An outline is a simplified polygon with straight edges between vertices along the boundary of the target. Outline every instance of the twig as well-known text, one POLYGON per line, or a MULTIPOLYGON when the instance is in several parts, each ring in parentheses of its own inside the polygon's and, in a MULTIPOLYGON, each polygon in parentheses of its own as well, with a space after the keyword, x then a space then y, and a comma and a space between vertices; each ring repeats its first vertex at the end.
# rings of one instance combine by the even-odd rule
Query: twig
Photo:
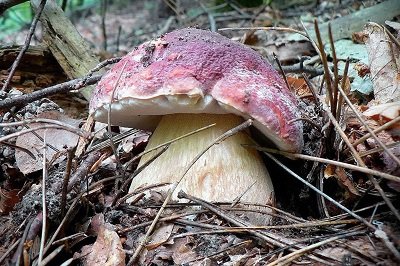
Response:
POLYGON ((78 129, 74 129, 73 127, 68 127, 57 125, 48 125, 44 126, 41 126, 33 128, 26 129, 18 132, 15 132, 6 136, 2 137, 0 137, 0 142, 6 141, 6 140, 20 136, 29 133, 33 131, 47 129, 61 129, 69 131, 83 137, 87 138, 87 133, 89 132, 82 132, 78 129))
POLYGON ((254 148, 260 151, 282 155, 292 159, 294 158, 307 160, 334 165, 340 167, 346 168, 352 170, 381 177, 395 182, 400 182, 400 177, 392 175, 365 167, 354 165, 333 160, 317 157, 301 154, 291 153, 278 150, 250 145, 244 145, 242 146, 254 148))
POLYGON ((46 265, 56 256, 64 249, 65 245, 64 244, 58 247, 53 251, 45 258, 40 262, 38 266, 44 266, 46 265))
POLYGON ((33 19, 33 20, 24 44, 13 64, 6 80, 4 84, 3 83, 2 91, 7 91, 13 76, 15 73, 16 69, 21 61, 23 56, 29 47, 30 43, 38 22, 43 10, 46 3, 46 0, 41 0, 34 18, 33 19))
POLYGON ((106 51, 107 51, 107 35, 105 22, 107 9, 107 4, 108 6, 107 0, 101 0, 101 26, 103 41, 103 50, 106 51))
POLYGON ((121 187, 121 189, 117 191, 116 195, 113 200, 112 205, 112 207, 115 203, 115 207, 117 207, 124 201, 131 197, 130 193, 129 193, 120 199, 119 199, 122 193, 126 191, 129 185, 136 176, 141 172, 150 164, 161 155, 169 148, 169 145, 166 145, 158 152, 154 155, 142 165, 136 169, 130 177, 126 179, 121 187))
POLYGON ((65 213, 66 202, 67 202, 68 185, 71 172, 72 164, 74 149, 70 148, 68 148, 67 151, 67 161, 65 171, 63 178, 62 190, 61 199, 61 207, 60 205, 61 213, 61 217, 64 217, 65 213))
MULTIPOLYGON (((101 157, 102 153, 98 151, 95 152, 91 153, 90 153, 80 165, 73 175, 71 177, 68 183, 67 190, 67 191, 71 191, 71 190, 76 183, 85 177, 86 177, 89 172, 91 168, 97 161, 101 157)), ((62 188, 63 187, 59 187, 54 191, 61 192, 62 188)))
MULTIPOLYGON (((218 233, 231 233, 229 232, 235 233, 246 232, 249 230, 254 230, 287 229, 298 229, 314 227, 320 227, 337 225, 348 224, 355 224, 359 222, 359 220, 355 219, 344 220, 332 221, 313 221, 301 223, 282 225, 278 225, 256 226, 232 227, 227 227, 219 226, 215 227, 215 225, 206 224, 182 219, 177 220, 178 223, 183 223, 187 225, 200 227, 212 229, 221 229, 225 230, 218 233)), ((198 232, 194 232, 195 234, 198 232)), ((191 233, 193 232, 188 232, 191 233)))
MULTIPOLYGON (((194 211, 187 213, 172 215, 166 217, 160 218, 159 222, 166 222, 176 220, 182 217, 195 215, 204 213, 208 212, 205 210, 198 210, 194 211)), ((122 229, 118 230, 118 234, 123 234, 137 229, 146 227, 150 225, 151 225, 152 221, 148 221, 137 225, 132 226, 122 229)))
MULTIPOLYGON (((375 147, 377 148, 370 149, 363 152, 360 152, 360 157, 364 157, 368 155, 370 155, 374 153, 381 152, 383 151, 382 147, 375 147)), ((393 142, 385 144, 387 147, 388 148, 392 148, 398 145, 400 145, 400 142, 393 142)))
POLYGON ((112 105, 114 101, 115 97, 115 92, 119 84, 119 82, 125 69, 127 62, 127 60, 123 65, 121 70, 115 83, 114 84, 112 92, 110 97, 110 101, 108 106, 107 119, 107 130, 109 142, 116 160, 117 165, 117 169, 123 169, 122 164, 119 157, 115 143, 112 140, 111 120, 112 109, 112 105))
MULTIPOLYGON (((348 71, 350 63, 350 61, 347 57, 344 70, 341 85, 339 85, 343 88, 345 88, 347 84, 346 85, 348 75, 348 71)), ((339 121, 341 115, 343 102, 343 97, 341 93, 338 96, 338 104, 337 108, 336 119, 339 121)))
POLYGON ((168 193, 166 198, 149 228, 146 233, 141 242, 136 249, 134 254, 129 261, 127 265, 133 265, 137 258, 147 242, 150 235, 153 231, 166 206, 171 199, 172 195, 176 188, 186 175, 193 165, 197 162, 199 158, 213 146, 223 141, 233 135, 247 128, 252 125, 252 121, 253 120, 249 119, 238 126, 226 132, 216 139, 209 145, 198 154, 187 167, 182 175, 178 181, 174 183, 168 193))
POLYGON ((44 139, 42 169, 43 167, 42 174, 42 212, 43 216, 42 229, 41 235, 39 252, 38 261, 39 266, 40 266, 43 259, 43 252, 45 243, 46 235, 47 216, 46 195, 46 180, 48 176, 47 167, 47 151, 46 142, 47 144, 46 135, 46 130, 44 134, 44 139))
POLYGON ((307 38, 309 38, 307 34, 305 32, 297 30, 291 28, 283 27, 241 27, 239 28, 224 28, 218 29, 218 31, 237 30, 273 30, 290 32, 297 33, 307 38))
MULTIPOLYGON (((273 55, 274 59, 277 64, 280 71, 281 75, 284 80, 287 87, 288 91, 291 91, 291 88, 289 84, 286 76, 284 71, 283 70, 280 62, 275 53, 273 53, 273 55)), ((279 86, 278 88, 280 89, 279 86)))
POLYGON ((63 218, 56 230, 49 241, 48 241, 46 246, 44 249, 43 254, 47 254, 46 253, 52 245, 52 244, 57 237, 59 232, 60 232, 67 220, 67 219, 71 218, 69 216, 72 212, 77 204, 79 200, 81 195, 78 195, 74 201, 69 208, 68 212, 66 214, 63 218))
POLYGON ((28 223, 26 226, 23 234, 19 241, 18 247, 13 256, 11 260, 11 265, 20 265, 20 261, 22 254, 25 242, 30 228, 35 218, 32 218, 28 223))
MULTIPOLYGON (((330 22, 329 24, 328 22, 328 30, 329 38, 332 54, 334 71, 334 75, 332 91, 333 102, 331 104, 331 110, 333 114, 337 114, 338 91, 339 78, 338 71, 338 63, 333 37, 332 31, 330 22)), ((338 119, 338 118, 339 117, 335 118, 338 119)))
POLYGON ((21 151, 26 153, 28 155, 34 160, 36 160, 36 158, 34 154, 29 150, 25 148, 19 146, 5 141, 1 142, 0 143, 2 145, 4 145, 12 148, 17 149, 21 151))
POLYGON ((12 251, 21 241, 21 239, 20 239, 16 241, 15 241, 0 258, 0 265, 3 262, 12 251))
POLYGON ((207 9, 203 3, 199 2, 200 5, 204 12, 207 14, 210 26, 210 30, 213 32, 216 32, 216 24, 215 19, 212 13, 207 9))
MULTIPOLYGON (((268 264, 269 266, 282 265, 286 265, 293 261, 295 259, 300 257, 306 253, 315 249, 321 246, 337 240, 343 238, 362 234, 365 232, 359 231, 355 231, 357 232, 352 232, 339 235, 313 244, 293 252, 278 259, 268 264)), ((261 258, 258 262, 262 260, 265 258, 261 258)))
MULTIPOLYGON (((373 132, 376 134, 400 122, 400 116, 396 118, 375 129, 373 132)), ((357 140, 352 144, 354 147, 363 142, 372 136, 370 133, 368 133, 364 135, 359 139, 357 140)))
POLYGON ((7 98, 0 101, 0 109, 6 109, 10 108, 14 106, 20 106, 25 105, 30 102, 44 98, 48 96, 63 92, 66 92, 72 90, 76 90, 81 88, 85 86, 94 84, 100 80, 102 75, 98 75, 88 78, 84 77, 59 84, 49 87, 27 94, 12 98, 7 98))

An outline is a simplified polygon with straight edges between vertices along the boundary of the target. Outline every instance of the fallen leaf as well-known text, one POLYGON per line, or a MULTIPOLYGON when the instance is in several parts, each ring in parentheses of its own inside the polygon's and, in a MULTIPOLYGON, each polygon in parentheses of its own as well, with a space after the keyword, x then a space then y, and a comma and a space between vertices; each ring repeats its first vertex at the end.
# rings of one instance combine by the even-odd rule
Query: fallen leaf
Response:
POLYGON ((400 62, 400 52, 399 50, 386 34, 384 28, 377 24, 373 23, 368 23, 364 30, 368 37, 366 40, 366 44, 371 74, 374 87, 374 91, 375 99, 381 103, 386 103, 392 101, 400 101, 400 79, 398 71, 400 62))
POLYGON ((395 101, 397 102, 393 102, 384 104, 380 104, 369 107, 369 109, 363 112, 364 115, 373 119, 383 124, 392 120, 400 116, 400 101, 395 101))
POLYGON ((93 265, 116 266, 121 266, 125 265, 125 253, 123 249, 121 241, 118 235, 115 231, 111 229, 111 225, 104 222, 104 218, 103 214, 98 214, 91 220, 96 220, 93 229, 96 229, 98 234, 96 241, 93 245, 82 248, 82 253, 88 254, 83 260, 83 265, 93 265), (90 248, 90 252, 86 251, 90 248))
POLYGON ((1 189, 0 187, 0 215, 4 215, 8 214, 11 210, 13 210, 15 204, 17 204, 20 200, 20 198, 18 194, 20 190, 16 189, 10 190, 1 189))
POLYGON ((171 235, 174 225, 172 224, 161 224, 161 226, 157 228, 154 232, 151 237, 150 243, 145 247, 148 249, 154 249, 163 244, 167 242, 171 235))
POLYGON ((334 177, 338 181, 339 185, 343 187, 348 191, 353 194, 359 196, 360 194, 358 190, 354 185, 353 181, 348 177, 345 171, 342 167, 338 167, 330 164, 325 168, 324 175, 324 177, 327 178, 334 177))
MULTIPOLYGON (((16 149, 15 154, 16 164, 22 173, 25 175, 42 169, 42 161, 41 159, 43 143, 37 136, 30 132, 16 138, 16 145, 30 151, 36 158, 36 159, 19 149, 16 149)), ((79 136, 67 130, 50 128, 51 129, 40 129, 35 131, 39 136, 44 137, 44 133, 46 132, 46 143, 60 151, 65 149, 65 147, 71 147, 76 146, 79 136)), ((44 112, 38 115, 37 118, 46 118, 60 121, 71 126, 78 127, 79 121, 68 117, 57 111, 47 111, 49 112, 44 112)), ((53 155, 55 155, 57 151, 47 146, 46 155, 48 160, 52 159, 53 155)), ((34 123, 29 125, 29 127, 34 128, 46 125, 45 123, 34 123)), ((61 162, 66 156, 61 156, 54 161, 54 163, 61 162)))

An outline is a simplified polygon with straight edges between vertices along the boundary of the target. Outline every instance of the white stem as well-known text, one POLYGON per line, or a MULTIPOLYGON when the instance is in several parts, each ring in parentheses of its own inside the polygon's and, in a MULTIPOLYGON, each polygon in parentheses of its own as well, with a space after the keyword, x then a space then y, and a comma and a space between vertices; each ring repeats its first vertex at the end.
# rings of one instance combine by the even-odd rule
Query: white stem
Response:
MULTIPOLYGON (((207 151, 191 168, 175 191, 175 196, 181 189, 191 195, 210 201, 232 201, 248 190, 241 199, 244 202, 258 203, 262 204, 271 203, 273 188, 268 172, 258 152, 253 149, 246 149, 240 144, 253 144, 246 132, 239 132, 207 151)), ((157 127, 150 140, 146 149, 149 149, 170 140, 209 124, 216 123, 215 126, 173 143, 169 149, 148 166, 132 181, 130 192, 142 185, 166 182, 172 183, 178 180, 191 161, 207 146, 214 140, 228 130, 242 123, 242 118, 234 115, 194 114, 174 114, 164 116, 157 127)), ((143 164, 155 154, 150 153, 141 159, 139 166, 143 164)))

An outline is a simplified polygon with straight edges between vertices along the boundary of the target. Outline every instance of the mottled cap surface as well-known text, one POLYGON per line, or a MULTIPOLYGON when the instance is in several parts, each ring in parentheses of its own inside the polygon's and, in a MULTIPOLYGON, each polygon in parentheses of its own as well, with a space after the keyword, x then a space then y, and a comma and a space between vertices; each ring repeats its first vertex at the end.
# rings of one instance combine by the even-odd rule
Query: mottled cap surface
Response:
POLYGON ((300 151, 303 145, 302 128, 302 122, 294 120, 300 117, 300 113, 297 107, 297 101, 285 84, 281 76, 258 53, 243 45, 213 32, 190 28, 170 32, 155 40, 144 43, 127 55, 107 73, 103 77, 96 87, 90 102, 90 111, 98 121, 107 122, 107 114, 111 105, 111 123, 118 125, 147 129, 153 129, 162 115, 177 113, 213 113, 222 114, 233 113, 246 119, 253 118, 255 127, 271 140, 278 148, 288 151, 300 151))

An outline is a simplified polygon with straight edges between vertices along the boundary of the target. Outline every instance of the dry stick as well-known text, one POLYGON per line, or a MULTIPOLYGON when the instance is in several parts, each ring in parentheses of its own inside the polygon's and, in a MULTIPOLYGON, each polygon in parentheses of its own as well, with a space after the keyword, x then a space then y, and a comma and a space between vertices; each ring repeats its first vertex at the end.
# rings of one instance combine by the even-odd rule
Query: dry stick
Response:
POLYGON ((247 128, 252 125, 252 120, 250 119, 244 122, 236 127, 226 132, 216 139, 208 146, 204 149, 193 159, 184 172, 178 181, 174 183, 172 187, 169 191, 166 198, 149 228, 140 244, 136 249, 133 255, 129 261, 127 265, 133 265, 147 241, 150 235, 153 231, 158 221, 166 206, 171 199, 172 195, 176 188, 186 175, 191 168, 204 153, 208 151, 211 147, 223 141, 233 135, 247 128))
POLYGON ((107 51, 107 35, 105 22, 106 18, 106 15, 108 3, 106 2, 109 0, 101 0, 101 5, 100 9, 101 9, 100 13, 101 17, 101 28, 103 40, 103 50, 106 51, 107 51))
MULTIPOLYGON (((333 101, 331 104, 331 109, 333 114, 337 114, 338 91, 339 78, 338 71, 338 62, 334 43, 333 36, 330 23, 328 23, 328 31, 330 44, 332 53, 333 61, 334 73, 334 77, 333 82, 334 80, 333 89, 333 101)), ((338 116, 336 120, 339 120, 338 116)))
MULTIPOLYGON (((187 213, 172 215, 170 215, 166 217, 160 218, 159 222, 166 222, 175 220, 179 220, 182 216, 183 217, 191 215, 195 215, 204 213, 208 212, 205 210, 198 210, 187 213)), ((118 234, 123 234, 133 230, 149 226, 150 224, 151 226, 152 221, 147 221, 149 222, 144 222, 140 224, 139 224, 129 227, 119 230, 118 229, 118 234)))
MULTIPOLYGON (((123 139, 132 135, 135 135, 141 131, 137 129, 131 129, 129 130, 124 132, 116 135, 114 136, 112 136, 112 141, 116 144, 117 144, 123 140, 123 139)), ((110 147, 111 144, 109 139, 107 139, 97 144, 90 146, 87 148, 87 152, 90 152, 95 150, 99 150, 105 148, 110 147)))
POLYGON ((37 12, 33 20, 27 37, 23 46, 14 62, 12 66, 9 74, 2 88, 2 91, 8 91, 8 88, 11 81, 22 58, 29 46, 33 35, 42 12, 46 3, 46 0, 42 0, 39 5, 38 8, 37 12))
POLYGON ((64 250, 65 244, 64 244, 58 247, 53 251, 45 258, 42 261, 38 266, 43 266, 47 265, 50 261, 62 251, 63 248, 64 250))
MULTIPOLYGON (((346 86, 346 82, 348 74, 348 71, 350 63, 349 57, 348 59, 347 57, 344 70, 341 85, 339 85, 343 88, 347 87, 346 86)), ((341 115, 343 102, 343 97, 341 93, 338 96, 338 102, 336 115, 336 119, 339 120, 341 115)))
POLYGON ((73 80, 42 89, 31 93, 22 95, 17 97, 9 98, 0 101, 0 109, 6 109, 10 108, 14 106, 20 106, 25 105, 30 102, 41 99, 48 96, 63 92, 66 92, 72 90, 76 90, 88 85, 91 85, 96 83, 101 79, 102 75, 96 75, 89 78, 85 77, 73 80))
MULTIPOLYGON (((248 232, 248 230, 257 230, 280 229, 297 229, 313 227, 317 227, 335 225, 352 224, 359 223, 359 220, 355 219, 344 220, 332 221, 314 221, 303 223, 292 224, 282 225, 258 226, 233 227, 229 227, 219 226, 215 227, 215 225, 206 224, 187 220, 180 219, 176 221, 187 225, 200 227, 213 229, 217 228, 218 229, 224 229, 224 231, 220 231, 217 233, 240 232, 248 232)), ((179 237, 186 236, 187 233, 183 233, 173 237, 179 237)), ((197 232, 189 232, 190 235, 192 233, 197 234, 197 232)))
POLYGON ((83 134, 77 129, 67 127, 56 125, 48 125, 46 126, 42 126, 34 128, 31 128, 10 134, 3 137, 0 137, 0 142, 6 141, 6 140, 20 136, 24 135, 33 131, 45 129, 63 129, 71 132, 83 137, 87 138, 87 134, 83 134))
POLYGON ((268 153, 265 153, 267 156, 293 176, 298 180, 310 188, 314 191, 322 196, 326 199, 328 200, 337 207, 348 213, 350 215, 359 220, 363 223, 370 229, 374 231, 376 236, 382 240, 382 241, 386 246, 395 256, 399 261, 400 259, 400 253, 395 249, 393 245, 389 240, 386 235, 386 233, 381 230, 376 228, 369 222, 360 216, 356 214, 339 203, 329 196, 322 192, 318 189, 303 179, 283 164, 273 156, 268 153), (378 235, 378 233, 380 234, 382 235, 378 235))
POLYGON ((214 16, 211 12, 203 3, 199 2, 201 8, 207 15, 209 22, 210 26, 210 30, 213 32, 216 32, 216 24, 214 16))
MULTIPOLYGON (((377 148, 370 149, 363 152, 360 152, 360 157, 364 157, 368 155, 370 155, 374 153, 381 152, 383 151, 382 147, 375 147, 377 148)), ((392 148, 398 145, 400 145, 400 142, 393 142, 385 144, 388 148, 392 148)))
POLYGON ((76 206, 81 195, 78 195, 78 196, 75 200, 71 205, 68 211, 61 222, 51 238, 48 242, 44 249, 43 254, 47 254, 46 253, 52 245, 58 234, 61 230, 75 207, 76 206))
POLYGON ((46 130, 44 134, 43 149, 43 155, 42 168, 43 166, 42 175, 42 210, 43 216, 42 229, 41 236, 39 253, 38 260, 38 265, 41 266, 41 263, 43 259, 43 252, 45 243, 46 233, 47 217, 46 196, 46 180, 48 175, 47 170, 47 164, 46 162, 47 158, 46 154, 47 148, 46 142, 47 144, 46 135, 46 130))
POLYGON ((12 127, 30 124, 33 123, 44 123, 57 125, 65 127, 75 131, 80 131, 80 129, 72 126, 66 123, 64 123, 58 120, 49 119, 41 118, 36 118, 34 119, 27 119, 19 121, 6 123, 0 123, 0 127, 12 127))
MULTIPOLYGON (((280 265, 286 265, 288 264, 295 259, 300 257, 306 253, 324 245, 342 238, 363 234, 365 232, 361 232, 359 231, 357 232, 352 232, 337 236, 315 243, 293 252, 278 259, 268 264, 269 266, 280 265)), ((261 261, 261 259, 256 263, 256 264, 261 261)))
MULTIPOLYGON (((20 121, 21 121, 20 117, 18 116, 14 113, 15 109, 15 107, 11 108, 9 112, 10 114, 15 120, 20 121)), ((37 132, 33 131, 32 134, 38 138, 42 143, 43 141, 43 139, 37 132)), ((50 148, 56 152, 60 152, 59 151, 57 148, 50 144, 47 144, 49 148, 50 148)), ((31 128, 27 125, 24 125, 25 128, 31 128)))
POLYGON ((147 187, 141 187, 125 195, 118 200, 116 202, 114 208, 118 208, 121 204, 130 198, 136 195, 139 195, 139 198, 134 199, 134 202, 130 201, 129 204, 133 205, 134 203, 135 202, 140 199, 145 195, 143 192, 148 190, 160 187, 171 185, 171 183, 165 182, 164 183, 160 183, 146 186, 147 187))
MULTIPOLYGON (((233 225, 240 227, 248 226, 247 222, 242 221, 236 217, 234 218, 226 213, 224 210, 222 210, 214 205, 203 200, 189 195, 182 191, 180 191, 178 195, 179 198, 184 198, 194 202, 209 210, 233 225)), ((280 237, 273 233, 267 232, 260 232, 249 230, 247 232, 256 237, 264 241, 269 245, 273 245, 277 246, 281 248, 287 248, 290 250, 296 250, 293 243, 286 241, 280 237)), ((309 255, 309 257, 317 261, 321 261, 321 259, 313 255, 309 255)), ((321 253, 320 255, 324 256, 321 253)))
POLYGON ((108 107, 107 120, 107 131, 110 144, 111 147, 116 160, 117 168, 117 172, 119 172, 118 170, 123 168, 121 161, 119 157, 115 143, 114 143, 112 138, 111 121, 111 117, 112 105, 114 101, 115 93, 116 90, 119 84, 119 82, 125 69, 127 62, 127 60, 122 67, 121 71, 114 85, 108 107))
MULTIPOLYGON (((400 122, 400 116, 396 118, 375 129, 373 132, 376 134, 400 122)), ((369 132, 368 134, 365 134, 364 136, 357 140, 352 144, 354 147, 363 142, 372 136, 369 132)))
MULTIPOLYGON (((288 80, 283 69, 281 64, 278 58, 274 52, 273 51, 273 56, 275 61, 277 64, 280 71, 281 75, 284 80, 287 87, 288 91, 291 91, 291 88, 288 82, 288 80)), ((278 85, 278 89, 280 90, 280 88, 278 85)))
POLYGON ((116 208, 124 201, 131 197, 132 195, 136 193, 136 192, 131 194, 131 193, 126 194, 125 196, 119 199, 119 198, 123 192, 125 192, 132 180, 150 164, 156 159, 164 153, 169 148, 168 144, 167 146, 165 146, 158 152, 149 159, 142 165, 135 170, 130 177, 126 179, 121 187, 117 192, 115 197, 114 198, 112 203, 111 206, 115 205, 116 208))
POLYGON ((290 32, 297 33, 307 38, 309 38, 306 32, 297 30, 291 28, 283 27, 242 27, 238 28, 224 28, 218 29, 218 31, 237 30, 273 30, 290 32))
POLYGON ((87 236, 85 233, 81 232, 77 233, 76 233, 65 237, 53 242, 53 245, 56 245, 72 239, 76 239, 75 238, 87 236))
MULTIPOLYGON (((252 240, 245 240, 241 242, 240 243, 234 244, 220 251, 211 254, 206 257, 207 258, 214 261, 222 261, 224 257, 228 257, 231 254, 238 254, 242 251, 247 249, 247 250, 251 249, 252 244, 252 240)), ((193 265, 194 262, 205 259, 204 257, 200 257, 186 262, 188 266, 189 265, 193 265)), ((204 264, 199 264, 202 265, 204 264)))
MULTIPOLYGON (((100 151, 95 151, 97 152, 90 153, 80 165, 74 173, 69 180, 67 187, 67 192, 71 191, 74 186, 77 182, 81 180, 88 175, 92 166, 101 158, 102 154, 100 151)), ((60 187, 55 190, 59 192, 64 188, 60 187)))
POLYGON ((4 261, 15 247, 20 243, 21 239, 20 239, 16 241, 15 241, 0 258, 0 264, 4 261))
POLYGON ((14 149, 19 150, 25 153, 30 156, 33 160, 36 160, 36 158, 34 154, 29 150, 27 149, 14 144, 13 144, 3 141, 4 142, 0 142, 1 145, 4 145, 10 147, 14 149))
POLYGON ((283 164, 273 156, 267 152, 263 152, 265 154, 290 174, 298 180, 314 191, 328 200, 337 207, 342 210, 359 220, 363 223, 369 228, 375 230, 376 230, 375 226, 374 226, 366 220, 353 212, 339 203, 335 200, 326 194, 322 192, 317 188, 305 180, 295 173, 293 171, 283 164))
POLYGON ((28 223, 26 226, 23 234, 19 241, 18 247, 11 260, 11 265, 20 265, 20 261, 22 254, 24 246, 25 241, 27 237, 29 230, 35 218, 32 218, 28 223))
POLYGON ((326 84, 328 98, 331 105, 331 108, 333 108, 332 103, 333 105, 333 95, 331 89, 332 88, 331 83, 331 78, 330 73, 331 73, 326 60, 327 57, 324 48, 319 29, 317 20, 315 18, 314 22, 314 26, 317 37, 317 43, 313 40, 312 39, 309 34, 304 25, 302 24, 304 28, 307 35, 307 37, 310 41, 314 48, 317 52, 323 64, 324 71, 324 75, 326 84))
POLYGON ((64 217, 65 213, 65 209, 67 200, 67 195, 68 191, 67 189, 69 181, 70 176, 71 174, 72 164, 74 149, 70 148, 68 148, 67 151, 67 160, 65 172, 63 178, 62 190, 61 199, 61 207, 60 205, 61 213, 61 217, 64 217))
POLYGON ((246 147, 251 147, 256 149, 260 151, 271 153, 278 154, 291 158, 301 159, 313 161, 323 163, 334 165, 340 167, 345 168, 356 171, 381 177, 391 181, 400 182, 400 177, 388 174, 375 170, 364 167, 359 166, 341 162, 328 159, 301 154, 293 153, 286 152, 274 149, 267 148, 249 145, 242 145, 246 147))

